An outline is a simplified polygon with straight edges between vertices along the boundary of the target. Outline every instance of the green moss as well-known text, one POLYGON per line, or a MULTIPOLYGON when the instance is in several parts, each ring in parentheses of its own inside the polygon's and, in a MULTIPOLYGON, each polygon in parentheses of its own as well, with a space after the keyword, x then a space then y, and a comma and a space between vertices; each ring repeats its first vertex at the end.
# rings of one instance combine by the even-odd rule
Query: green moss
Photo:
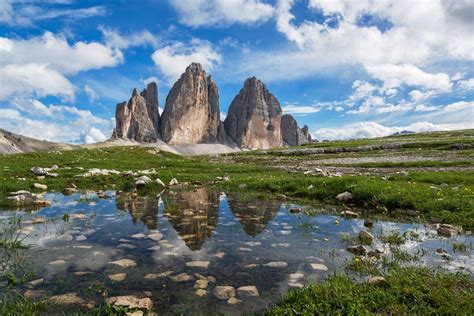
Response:
POLYGON ((337 275, 320 284, 311 285, 304 289, 290 292, 281 302, 267 311, 266 315, 363 315, 374 314, 449 315, 474 315, 474 283, 467 275, 433 272, 425 268, 402 268, 398 267, 393 269, 385 276, 387 284, 377 286, 366 283, 355 283, 346 275, 337 275))

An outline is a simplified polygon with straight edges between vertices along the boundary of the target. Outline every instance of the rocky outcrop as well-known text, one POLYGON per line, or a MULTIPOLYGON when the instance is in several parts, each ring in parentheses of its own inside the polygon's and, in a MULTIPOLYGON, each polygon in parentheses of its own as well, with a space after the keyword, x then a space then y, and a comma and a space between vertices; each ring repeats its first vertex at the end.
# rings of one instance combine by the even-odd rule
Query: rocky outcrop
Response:
POLYGON ((115 139, 120 139, 118 138, 133 140, 140 142, 155 142, 160 138, 159 119, 159 109, 156 83, 152 82, 139 95, 137 89, 134 89, 131 99, 129 101, 118 104, 116 110, 116 127, 111 138, 115 139))
POLYGON ((181 76, 179 80, 175 83, 166 100, 165 109, 162 116, 161 131, 162 139, 170 144, 191 144, 211 142, 215 142, 217 139, 220 121, 219 102, 218 88, 210 76, 207 76, 201 65, 197 63, 192 63, 181 76))
POLYGON ((253 77, 246 80, 243 88, 240 92, 234 99, 229 108, 228 114, 224 122, 225 131, 240 148, 261 149, 266 149, 274 147, 278 147, 282 145, 282 140, 280 127, 282 110, 280 104, 273 94, 270 93, 262 82, 256 78, 253 77))
POLYGON ((281 117, 281 127, 282 139, 284 144, 290 146, 297 146, 311 142, 311 136, 308 131, 308 127, 305 125, 302 130, 298 125, 297 122, 292 115, 286 114, 281 117))

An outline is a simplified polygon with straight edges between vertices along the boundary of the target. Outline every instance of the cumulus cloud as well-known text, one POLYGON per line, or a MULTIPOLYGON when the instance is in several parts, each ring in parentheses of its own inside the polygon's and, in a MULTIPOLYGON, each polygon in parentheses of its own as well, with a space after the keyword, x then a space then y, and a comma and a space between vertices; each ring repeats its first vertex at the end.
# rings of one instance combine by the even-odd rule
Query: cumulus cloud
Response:
POLYGON ((149 45, 155 48, 158 46, 158 38, 147 30, 143 30, 138 32, 134 32, 129 34, 122 34, 114 29, 103 26, 99 26, 99 29, 102 33, 104 37, 106 45, 113 48, 126 49, 132 47, 145 46, 149 45))
POLYGON ((88 97, 90 102, 92 102, 99 99, 100 98, 96 91, 93 88, 86 84, 84 87, 84 91, 88 97))
POLYGON ((82 132, 81 136, 83 143, 88 144, 90 144, 105 141, 107 138, 102 131, 94 127, 92 127, 86 132, 82 132))
POLYGON ((189 64, 196 62, 202 64, 206 71, 212 72, 222 61, 222 57, 219 52, 216 51, 209 42, 196 39, 192 39, 190 43, 176 42, 168 46, 166 46, 156 50, 152 55, 152 59, 160 71, 167 79, 170 85, 174 83, 184 71, 189 64))
POLYGON ((41 97, 51 95, 73 98, 75 89, 73 85, 65 76, 73 75, 79 72, 113 66, 122 61, 122 54, 98 42, 78 42, 71 44, 62 36, 46 32, 41 36, 25 39, 12 39, 0 37, 0 87, 0 101, 16 94, 30 94, 41 97))
POLYGON ((463 90, 465 90, 469 91, 474 90, 474 78, 472 78, 465 80, 461 80, 457 82, 458 86, 463 90))
POLYGON ((69 21, 83 19, 98 16, 103 16, 107 14, 107 9, 103 6, 96 6, 81 8, 55 8, 45 7, 49 4, 71 4, 71 1, 43 1, 43 6, 31 5, 36 1, 22 1, 2 0, 0 3, 0 24, 4 24, 12 26, 16 25, 26 27, 33 27, 37 21, 48 20, 60 18, 67 18, 69 21))
POLYGON ((103 141, 101 135, 110 134, 112 127, 112 121, 103 119, 96 116, 87 110, 81 110, 74 106, 58 105, 46 105, 35 99, 16 99, 11 103, 10 108, 0 108, 0 116, 3 118, 0 121, 0 127, 13 132, 38 139, 60 142, 80 143, 86 140, 86 135, 88 135, 96 141, 103 141))
POLYGON ((268 20, 273 15, 274 7, 260 0, 170 0, 171 5, 178 12, 180 22, 186 25, 194 27, 209 25, 225 25, 234 23, 251 24, 268 20))
POLYGON ((335 128, 324 128, 313 131, 312 134, 316 139, 323 140, 351 139, 364 138, 371 138, 388 136, 398 132, 404 131, 423 132, 438 131, 457 130, 470 128, 474 128, 474 122, 470 122, 449 124, 435 124, 425 121, 403 126, 385 126, 375 122, 361 122, 347 125, 335 128))

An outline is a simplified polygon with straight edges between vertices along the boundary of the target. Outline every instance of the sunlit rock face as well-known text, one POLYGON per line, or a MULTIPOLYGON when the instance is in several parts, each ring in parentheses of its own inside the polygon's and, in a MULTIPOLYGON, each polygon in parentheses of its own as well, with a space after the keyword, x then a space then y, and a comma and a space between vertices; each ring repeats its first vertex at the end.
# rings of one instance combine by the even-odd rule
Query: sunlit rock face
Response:
POLYGON ((191 144, 213 142, 217 142, 220 121, 219 100, 218 88, 210 76, 207 76, 201 65, 197 63, 192 63, 181 76, 179 80, 175 83, 166 100, 165 108, 162 116, 161 131, 162 139, 169 144, 191 144))
POLYGON ((255 77, 251 77, 244 82, 244 87, 234 99, 230 105, 228 114, 224 122, 224 126, 227 133, 238 146, 242 148, 257 149, 265 149, 282 146, 282 140, 280 127, 282 110, 280 104, 273 94, 269 92, 265 85, 255 77))
POLYGON ((210 236, 215 229, 218 223, 218 215, 219 201, 217 193, 211 193, 204 188, 199 188, 192 191, 185 191, 177 192, 175 196, 166 202, 165 207, 165 214, 180 237, 191 250, 200 250, 206 239, 210 236))
POLYGON ((303 129, 299 127, 297 122, 292 115, 286 114, 281 117, 281 127, 282 139, 284 144, 290 146, 297 146, 311 142, 311 135, 309 134, 308 127, 305 125, 303 129))
POLYGON ((229 207, 234 215, 241 224, 246 234, 255 237, 263 231, 268 223, 270 221, 276 216, 280 207, 281 203, 277 201, 253 201, 249 205, 248 201, 244 201, 234 197, 229 197, 228 199, 229 207))
POLYGON ((116 196, 116 209, 123 211, 127 211, 130 213, 133 223, 137 223, 139 221, 146 225, 148 229, 156 229, 158 222, 158 202, 156 198, 148 196, 133 198, 128 194, 124 194, 116 196))
POLYGON ((128 102, 124 102, 117 105, 115 118, 116 120, 116 125, 111 139, 127 139, 142 142, 154 142, 159 139, 160 135, 159 128, 159 108, 156 83, 152 82, 139 94, 135 88, 131 98, 128 102))

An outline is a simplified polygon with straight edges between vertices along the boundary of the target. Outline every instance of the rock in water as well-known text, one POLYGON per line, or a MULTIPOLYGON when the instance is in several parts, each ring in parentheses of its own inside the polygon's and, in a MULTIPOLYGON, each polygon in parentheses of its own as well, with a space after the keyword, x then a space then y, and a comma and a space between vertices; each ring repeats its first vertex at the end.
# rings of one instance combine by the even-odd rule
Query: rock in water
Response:
POLYGON ((118 104, 116 110, 116 127, 114 130, 112 137, 114 139, 121 138, 133 140, 140 142, 155 142, 159 137, 159 108, 157 94, 157 88, 156 83, 152 82, 139 95, 137 90, 135 88, 132 96, 129 101, 118 104))
POLYGON ((298 126, 297 122, 292 115, 286 114, 281 117, 281 131, 283 143, 290 146, 297 146, 311 142, 311 136, 308 131, 308 127, 305 128, 306 133, 298 126))
POLYGON ((210 76, 207 76, 201 65, 197 63, 192 63, 181 76, 179 80, 175 83, 166 100, 166 103, 161 122, 161 131, 162 139, 170 144, 190 144, 212 142, 217 140, 220 118, 218 88, 210 76))
POLYGON ((270 93, 262 82, 256 78, 253 77, 246 80, 242 89, 232 102, 229 108, 228 114, 224 122, 224 126, 227 133, 238 146, 242 148, 261 149, 266 149, 274 147, 278 147, 282 145, 282 139, 280 126, 282 109, 278 101, 273 94, 270 93))

